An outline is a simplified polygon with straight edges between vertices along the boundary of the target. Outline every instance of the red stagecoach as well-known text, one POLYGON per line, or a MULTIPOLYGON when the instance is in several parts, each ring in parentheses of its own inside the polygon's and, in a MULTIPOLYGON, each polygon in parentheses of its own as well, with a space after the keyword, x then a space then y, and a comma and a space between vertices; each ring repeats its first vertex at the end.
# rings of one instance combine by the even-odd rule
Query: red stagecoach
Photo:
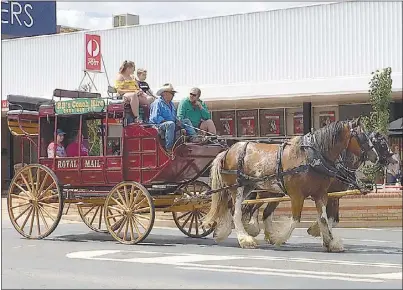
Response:
POLYGON ((100 94, 56 89, 49 104, 40 105, 38 111, 12 110, 8 112, 8 126, 13 135, 28 141, 35 148, 36 158, 30 164, 20 163, 15 166, 16 171, 10 185, 8 196, 8 210, 11 221, 16 230, 25 237, 36 239, 44 238, 53 232, 62 217, 64 204, 76 204, 80 215, 85 224, 93 230, 100 232, 108 232, 119 242, 127 244, 135 244, 144 240, 152 229, 156 211, 172 212, 175 223, 182 232, 191 237, 204 237, 210 234, 212 229, 201 228, 201 222, 209 207, 211 201, 202 194, 210 188, 207 184, 199 180, 217 154, 223 150, 223 146, 216 144, 189 144, 182 135, 178 140, 172 154, 168 154, 163 147, 163 140, 155 126, 144 124, 133 124, 125 126, 125 110, 122 101, 101 98, 100 94), (86 156, 48 158, 48 145, 56 140, 57 129, 62 129, 66 133, 63 143, 64 147, 74 141, 76 135, 84 137, 77 139, 79 143, 78 148, 82 145, 89 147, 90 154, 86 156), (199 194, 201 198, 193 198, 199 194))

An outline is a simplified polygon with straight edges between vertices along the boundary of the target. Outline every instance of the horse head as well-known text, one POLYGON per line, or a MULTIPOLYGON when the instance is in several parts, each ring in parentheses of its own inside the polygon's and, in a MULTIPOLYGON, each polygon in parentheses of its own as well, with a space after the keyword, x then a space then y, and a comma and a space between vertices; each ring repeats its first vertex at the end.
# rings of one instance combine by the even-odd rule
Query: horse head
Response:
POLYGON ((387 141, 386 137, 382 134, 378 132, 372 132, 369 136, 370 139, 378 153, 379 157, 379 164, 387 168, 388 172, 389 171, 395 178, 399 172, 400 166, 400 160, 398 154, 395 154, 390 148, 387 141))
POLYGON ((348 141, 347 150, 355 155, 360 157, 361 160, 366 160, 367 158, 373 163, 377 163, 379 160, 379 156, 377 151, 371 140, 365 131, 361 122, 361 117, 358 117, 357 119, 347 122, 347 126, 349 129, 349 136, 348 141))

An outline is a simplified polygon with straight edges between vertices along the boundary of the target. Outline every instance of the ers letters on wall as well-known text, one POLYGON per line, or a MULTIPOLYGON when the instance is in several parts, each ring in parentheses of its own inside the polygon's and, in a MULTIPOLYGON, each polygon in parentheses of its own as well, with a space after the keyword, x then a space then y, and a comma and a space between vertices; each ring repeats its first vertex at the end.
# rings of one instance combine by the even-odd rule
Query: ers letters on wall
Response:
POLYGON ((99 35, 87 34, 85 34, 85 71, 92 72, 101 72, 101 39, 99 35))

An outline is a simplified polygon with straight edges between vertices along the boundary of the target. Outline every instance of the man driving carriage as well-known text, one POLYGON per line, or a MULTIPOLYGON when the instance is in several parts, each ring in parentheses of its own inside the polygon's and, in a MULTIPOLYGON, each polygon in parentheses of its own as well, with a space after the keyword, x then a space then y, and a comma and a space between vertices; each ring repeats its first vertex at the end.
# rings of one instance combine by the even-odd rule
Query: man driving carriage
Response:
POLYGON ((165 142, 165 147, 167 151, 171 151, 173 148, 175 137, 176 130, 177 128, 185 130, 188 136, 190 136, 190 142, 198 142, 198 138, 196 132, 193 127, 189 119, 183 119, 180 121, 177 119, 176 110, 172 100, 176 92, 173 87, 171 83, 166 83, 157 91, 156 95, 159 96, 151 105, 150 116, 150 122, 156 125, 160 131, 164 134, 165 142))

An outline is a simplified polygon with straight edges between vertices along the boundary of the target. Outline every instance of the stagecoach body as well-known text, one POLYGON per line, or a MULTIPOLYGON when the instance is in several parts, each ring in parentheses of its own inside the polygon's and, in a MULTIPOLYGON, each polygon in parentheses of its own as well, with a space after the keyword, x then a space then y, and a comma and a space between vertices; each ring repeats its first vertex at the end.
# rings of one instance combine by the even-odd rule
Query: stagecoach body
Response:
POLYGON ((21 162, 15 166, 16 172, 9 189, 8 202, 9 215, 14 226, 21 235, 30 238, 43 238, 52 233, 62 216, 64 203, 77 204, 79 213, 87 226, 98 232, 110 232, 113 237, 123 243, 133 244, 142 241, 149 233, 154 223, 156 210, 172 212, 175 223, 182 232, 191 237, 204 237, 211 233, 212 229, 200 228, 202 218, 209 206, 208 198, 189 200, 185 197, 198 195, 209 190, 209 185, 197 179, 207 170, 215 156, 225 148, 219 144, 209 144, 205 145, 185 143, 181 136, 170 155, 164 150, 162 137, 155 126, 148 124, 135 124, 125 125, 125 109, 122 100, 107 100, 100 98, 99 94, 55 89, 54 95, 60 99, 40 106, 37 111, 15 110, 8 111, 8 123, 11 133, 16 137, 29 142, 34 148, 37 157, 28 164, 21 162), (52 141, 56 143, 56 130, 62 127, 71 142, 75 131, 84 135, 84 141, 89 135, 89 130, 95 129, 87 124, 96 121, 99 151, 95 156, 60 157, 48 158, 47 147, 52 141), (129 206, 134 212, 121 221, 116 217, 130 211, 129 206), (130 218, 130 228, 122 235, 123 222, 127 220, 127 228, 129 223, 130 218), (134 218, 136 210, 138 215, 146 219, 147 224, 134 218), (35 220, 29 229, 24 229, 29 219, 35 220), (17 220, 27 212, 29 217, 23 222, 17 220), (34 225, 38 224, 37 234, 33 234, 34 225), (44 224, 41 231, 39 223, 44 224), (70 135, 66 127, 71 129, 70 135), (145 229, 139 230, 140 225, 145 229))

